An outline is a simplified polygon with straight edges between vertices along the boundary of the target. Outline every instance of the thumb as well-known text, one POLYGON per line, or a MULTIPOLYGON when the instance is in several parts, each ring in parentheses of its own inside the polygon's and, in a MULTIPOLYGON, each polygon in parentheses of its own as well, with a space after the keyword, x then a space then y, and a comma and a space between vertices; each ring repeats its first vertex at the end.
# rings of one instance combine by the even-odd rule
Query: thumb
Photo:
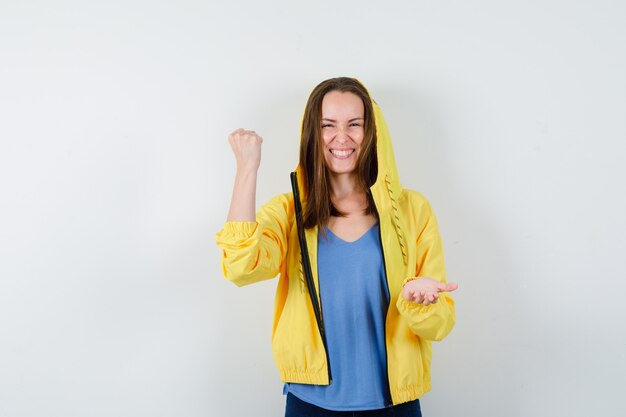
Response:
POLYGON ((437 291, 440 292, 450 292, 456 290, 458 287, 458 285, 454 283, 438 283, 436 286, 437 291))

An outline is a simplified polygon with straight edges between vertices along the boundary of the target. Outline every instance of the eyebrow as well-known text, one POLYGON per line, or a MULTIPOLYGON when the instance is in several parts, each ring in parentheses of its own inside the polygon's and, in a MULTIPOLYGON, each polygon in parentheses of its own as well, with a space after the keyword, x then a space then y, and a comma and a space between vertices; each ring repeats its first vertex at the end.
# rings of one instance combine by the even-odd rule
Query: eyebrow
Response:
MULTIPOLYGON (((364 120, 364 118, 362 117, 357 117, 359 118, 355 118, 348 120, 348 122, 352 122, 358 120, 364 120)), ((322 121, 336 122, 336 120, 327 118, 322 118, 322 121)))

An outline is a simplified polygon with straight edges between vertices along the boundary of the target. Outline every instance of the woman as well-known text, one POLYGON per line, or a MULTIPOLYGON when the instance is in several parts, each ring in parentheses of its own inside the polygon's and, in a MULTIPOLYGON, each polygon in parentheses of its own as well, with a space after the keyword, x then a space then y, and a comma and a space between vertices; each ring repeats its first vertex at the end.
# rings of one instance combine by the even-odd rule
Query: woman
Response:
POLYGON ((225 227, 215 237, 223 252, 222 267, 226 278, 241 286, 280 275, 276 294, 273 327, 273 352, 287 396, 286 417, 315 416, 368 415, 421 416, 418 398, 430 389, 431 341, 444 339, 454 325, 454 302, 447 293, 456 289, 456 284, 446 284, 441 240, 431 207, 423 196, 400 186, 388 131, 380 110, 361 83, 354 79, 341 77, 327 80, 315 87, 308 100, 303 118, 299 165, 291 176, 293 192, 276 196, 255 213, 255 195, 257 171, 260 163, 262 138, 253 131, 238 129, 228 137, 237 161, 237 170, 230 209, 225 227))

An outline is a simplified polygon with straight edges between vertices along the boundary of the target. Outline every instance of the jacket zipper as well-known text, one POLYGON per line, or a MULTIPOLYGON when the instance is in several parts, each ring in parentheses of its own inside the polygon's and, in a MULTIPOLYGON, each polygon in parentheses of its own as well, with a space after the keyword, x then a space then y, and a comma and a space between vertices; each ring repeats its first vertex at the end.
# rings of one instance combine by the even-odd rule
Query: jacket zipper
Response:
POLYGON ((299 242, 300 246, 302 264, 309 295, 311 300, 315 316, 325 352, 327 363, 327 368, 330 385, 332 383, 332 379, 329 356, 322 313, 321 306, 321 297, 318 299, 311 268, 307 243, 303 225, 302 210, 296 172, 292 172, 290 176, 294 199, 294 204, 299 242))
POLYGON ((389 288, 389 282, 388 277, 385 257, 385 253, 382 240, 382 227, 379 214, 372 195, 371 200, 374 204, 379 223, 379 234, 378 234, 383 262, 383 265, 385 273, 385 280, 387 289, 388 303, 387 308, 385 311, 384 323, 385 345, 386 375, 387 391, 386 395, 389 395, 385 399, 385 407, 393 407, 393 401, 391 397, 390 383, 389 380, 389 361, 386 338, 387 334, 387 326, 386 322, 389 308, 391 303, 391 296, 389 288))

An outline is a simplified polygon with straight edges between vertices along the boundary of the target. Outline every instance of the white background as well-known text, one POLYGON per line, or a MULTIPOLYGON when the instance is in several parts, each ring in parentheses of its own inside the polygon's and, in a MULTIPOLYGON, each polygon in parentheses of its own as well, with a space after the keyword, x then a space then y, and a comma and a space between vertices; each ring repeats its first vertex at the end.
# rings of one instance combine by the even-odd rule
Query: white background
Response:
POLYGON ((626 4, 621 1, 399 1, 231 2, 181 1, 1 1, 0 8, 0 417, 147 416, 282 416, 285 402, 269 346, 275 280, 239 289, 222 278, 214 236, 226 218, 235 165, 225 137, 238 126, 257 130, 265 138, 257 202, 289 189, 288 173, 296 166, 300 118, 310 89, 325 78, 344 75, 358 77, 370 90, 388 119, 403 185, 425 193, 437 213, 445 245, 449 280, 458 282, 456 327, 447 339, 434 345, 433 390, 421 400, 424 416, 624 416, 626 383, 625 229, 626 197, 626 4))

